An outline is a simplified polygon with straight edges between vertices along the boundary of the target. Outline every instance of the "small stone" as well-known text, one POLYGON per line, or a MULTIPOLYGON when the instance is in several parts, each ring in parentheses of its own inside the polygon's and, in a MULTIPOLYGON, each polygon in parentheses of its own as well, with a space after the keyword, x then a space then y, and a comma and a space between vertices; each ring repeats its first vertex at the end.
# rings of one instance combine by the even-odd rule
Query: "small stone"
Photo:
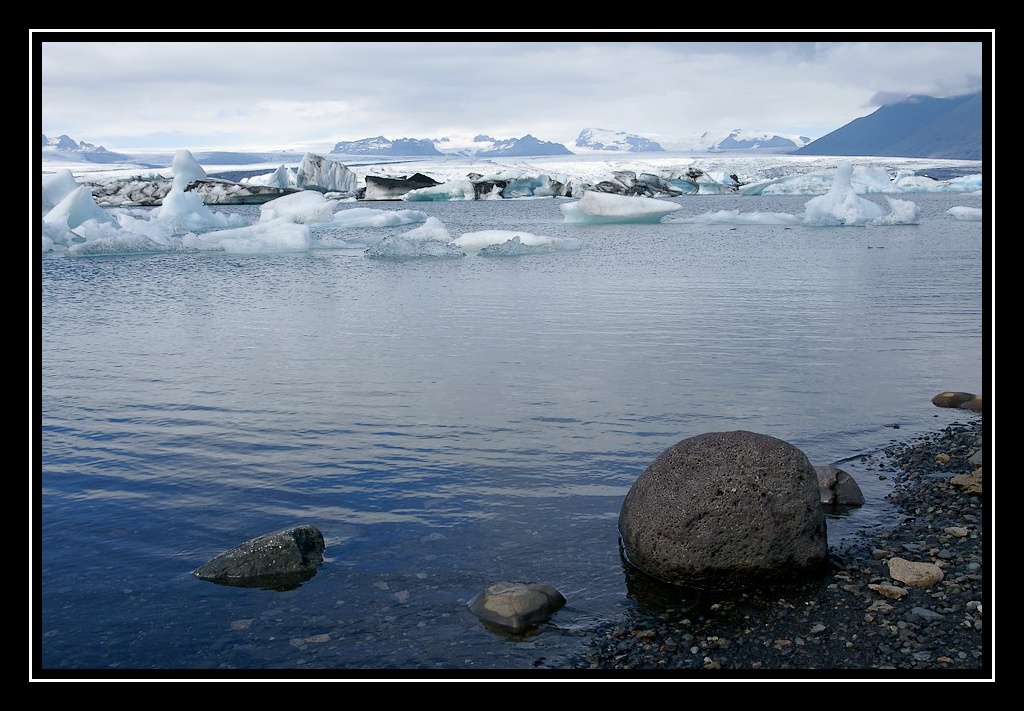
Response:
POLYGON ((907 595, 909 591, 906 589, 901 587, 884 584, 869 584, 868 588, 876 592, 889 599, 900 599, 907 595))
POLYGON ((889 560, 888 564, 890 576, 894 579, 908 585, 920 587, 929 587, 943 580, 943 572, 938 566, 932 563, 914 562, 897 557, 889 560))
POLYGON ((491 585, 472 599, 468 604, 471 611, 484 622, 514 632, 523 632, 547 620, 566 603, 566 599, 559 591, 548 585, 518 582, 505 581, 491 585))

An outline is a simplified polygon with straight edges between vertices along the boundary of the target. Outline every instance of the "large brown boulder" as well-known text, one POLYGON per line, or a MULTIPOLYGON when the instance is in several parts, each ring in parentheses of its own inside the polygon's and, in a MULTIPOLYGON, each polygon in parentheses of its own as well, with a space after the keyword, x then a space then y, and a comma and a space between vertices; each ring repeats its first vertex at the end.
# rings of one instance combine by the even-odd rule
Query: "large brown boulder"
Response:
POLYGON ((932 403, 938 407, 955 408, 961 407, 977 398, 971 393, 955 391, 945 391, 936 395, 932 399, 932 403))
POLYGON ((818 478, 814 467, 799 449, 777 438, 746 431, 707 433, 682 440, 659 455, 633 484, 621 507, 618 524, 623 554, 628 563, 650 576, 672 584, 709 589, 743 588, 760 583, 783 582, 824 572, 828 554, 826 521, 821 507, 818 478))

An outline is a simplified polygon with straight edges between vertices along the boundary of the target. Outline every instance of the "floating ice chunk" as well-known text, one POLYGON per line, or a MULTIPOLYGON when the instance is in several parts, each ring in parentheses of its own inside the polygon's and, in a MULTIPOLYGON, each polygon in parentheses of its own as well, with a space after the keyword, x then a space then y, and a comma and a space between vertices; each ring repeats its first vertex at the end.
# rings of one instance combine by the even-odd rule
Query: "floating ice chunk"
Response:
POLYGON ((695 179, 698 194, 705 195, 714 195, 731 194, 736 192, 737 186, 735 180, 724 171, 705 171, 698 175, 695 179))
POLYGON ((69 193, 56 205, 44 215, 43 220, 44 225, 61 226, 72 230, 87 221, 92 220, 101 223, 116 223, 116 219, 109 212, 98 206, 93 198, 90 190, 84 186, 78 186, 69 193))
POLYGON ((889 207, 888 213, 873 219, 869 224, 876 225, 903 225, 920 224, 921 209, 915 202, 887 197, 886 197, 889 207))
POLYGON ((937 192, 943 183, 927 176, 911 174, 906 171, 899 171, 893 182, 894 187, 897 188, 896 192, 912 193, 927 192, 937 192))
POLYGON ((467 256, 461 247, 454 243, 448 230, 438 218, 431 216, 421 225, 400 235, 386 237, 376 244, 370 246, 363 253, 370 258, 388 259, 441 258, 463 257, 467 256))
POLYGON ((175 154, 172 163, 173 178, 172 189, 184 192, 189 183, 194 181, 207 179, 207 173, 188 150, 178 150, 175 154))
POLYGON ((285 165, 280 165, 274 172, 266 174, 247 177, 241 179, 238 183, 249 186, 285 188, 293 188, 297 187, 296 172, 287 168, 285 165))
POLYGON ((486 246, 478 252, 478 256, 489 257, 502 257, 519 256, 554 251, 550 244, 539 244, 529 245, 522 242, 520 236, 516 235, 509 240, 500 244, 494 244, 486 246))
POLYGON ((226 226, 227 216, 222 213, 215 213, 205 205, 201 196, 193 192, 184 192, 173 186, 171 190, 163 199, 160 206, 153 209, 151 214, 153 219, 175 224, 183 230, 200 230, 226 226))
POLYGON ((181 251, 181 247, 172 247, 159 243, 140 233, 120 233, 111 235, 104 235, 90 234, 85 242, 69 245, 68 254, 75 256, 101 256, 135 254, 145 254, 175 251, 181 251))
POLYGON ((877 166, 852 166, 850 176, 850 187, 856 194, 881 193, 897 193, 902 191, 895 182, 886 168, 877 166))
POLYGON ((498 255, 507 256, 513 254, 535 253, 540 250, 551 251, 571 251, 579 249, 580 243, 578 239, 543 236, 521 231, 499 230, 485 230, 466 233, 454 240, 455 244, 469 252, 478 252, 483 254, 483 250, 490 250, 487 255, 494 256, 498 255))
POLYGON ((385 227, 426 222, 428 214, 419 210, 408 209, 398 210, 388 210, 360 207, 339 210, 334 213, 332 222, 335 226, 340 225, 348 227, 385 227))
POLYGON ((206 180, 207 176, 205 171, 187 150, 178 150, 175 155, 172 165, 174 176, 170 190, 161 200, 161 205, 153 209, 150 215, 151 219, 167 222, 182 230, 203 230, 221 228, 244 223, 240 216, 216 212, 207 207, 201 195, 186 190, 189 184, 196 180, 206 180))
POLYGON ((450 201, 473 200, 477 199, 476 188, 470 180, 455 180, 435 186, 411 190, 404 195, 402 199, 406 201, 450 201))
POLYGON ((84 242, 89 239, 119 233, 120 227, 114 215, 96 204, 89 189, 82 185, 74 188, 56 205, 43 216, 42 233, 42 248, 44 252, 53 250, 55 246, 64 247, 84 242))
POLYGON ((428 240, 450 242, 451 238, 450 233, 441 220, 430 215, 422 224, 400 235, 409 239, 428 240))
POLYGON ((827 193, 833 182, 833 174, 822 172, 796 176, 788 176, 753 182, 740 186, 739 195, 820 195, 827 193))
POLYGON ((636 196, 625 196, 612 193, 601 193, 587 190, 577 202, 559 205, 567 223, 592 224, 657 223, 666 215, 681 208, 680 204, 659 199, 636 196))
POLYGON ((187 234, 182 239, 182 246, 203 250, 219 250, 231 253, 272 253, 306 251, 311 247, 312 241, 309 225, 292 222, 285 218, 280 218, 275 220, 261 221, 249 226, 231 229, 218 230, 201 234, 187 234))
POLYGON ((42 210, 43 214, 47 213, 78 187, 78 183, 69 169, 61 169, 52 175, 46 175, 42 177, 41 194, 42 210))
POLYGON ((983 178, 982 174, 973 174, 971 175, 963 176, 946 181, 945 186, 948 192, 959 192, 968 193, 975 192, 982 193, 983 178))
POLYGON ((804 223, 810 225, 830 226, 839 225, 864 225, 884 215, 884 209, 876 203, 858 196, 851 186, 852 163, 844 162, 837 167, 830 190, 827 194, 812 198, 805 204, 804 223))
POLYGON ((261 205, 260 210, 260 223, 284 218, 292 222, 306 224, 328 222, 333 218, 336 203, 327 199, 322 193, 312 190, 304 190, 277 198, 261 205))
POLYGON ((406 235, 398 235, 383 238, 378 244, 368 247, 364 252, 365 256, 378 259, 401 260, 423 258, 451 258, 466 257, 465 252, 452 242, 439 240, 411 238, 406 235))
POLYGON ((976 208, 964 206, 957 206, 947 209, 946 213, 959 220, 970 221, 979 221, 983 219, 983 210, 980 208, 976 208))
POLYGON ((296 187, 322 192, 338 193, 344 195, 354 195, 357 191, 357 185, 358 179, 355 173, 343 164, 312 153, 306 153, 296 171, 296 187))

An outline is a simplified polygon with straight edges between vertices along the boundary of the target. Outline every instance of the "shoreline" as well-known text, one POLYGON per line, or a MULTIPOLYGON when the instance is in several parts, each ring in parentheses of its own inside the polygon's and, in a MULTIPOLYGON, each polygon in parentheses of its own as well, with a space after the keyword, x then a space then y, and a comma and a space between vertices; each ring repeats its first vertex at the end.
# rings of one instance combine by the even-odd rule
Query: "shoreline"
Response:
POLYGON ((624 672, 654 678, 687 676, 707 680, 738 677, 763 678, 798 676, 823 677, 867 675, 889 681, 904 676, 992 680, 993 654, 991 647, 991 591, 985 584, 988 538, 985 524, 986 494, 969 494, 950 480, 975 469, 971 455, 984 450, 981 412, 933 433, 885 448, 884 469, 894 478, 894 490, 886 497, 895 503, 903 519, 892 529, 866 531, 830 550, 829 568, 823 577, 772 589, 685 592, 637 574, 627 580, 635 605, 624 618, 591 631, 587 651, 559 669, 624 672), (906 585, 891 578, 887 561, 895 558, 935 564, 942 570, 942 580, 928 587, 906 585))

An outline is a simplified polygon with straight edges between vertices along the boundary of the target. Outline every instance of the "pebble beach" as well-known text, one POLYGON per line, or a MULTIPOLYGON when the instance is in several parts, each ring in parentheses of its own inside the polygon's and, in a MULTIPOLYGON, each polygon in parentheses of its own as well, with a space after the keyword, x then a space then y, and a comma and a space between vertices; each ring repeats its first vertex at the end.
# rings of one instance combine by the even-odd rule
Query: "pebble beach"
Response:
POLYGON ((988 499, 980 486, 983 425, 981 413, 970 413, 961 421, 921 439, 889 446, 882 466, 895 481, 891 497, 903 518, 893 529, 868 531, 832 551, 828 570, 823 577, 774 589, 680 594, 678 590, 638 575, 629 586, 638 603, 625 618, 595 632, 585 653, 559 667, 590 671, 607 678, 630 676, 668 679, 787 678, 824 679, 858 677, 885 680, 916 678, 994 680, 991 576, 986 573, 991 564, 986 514, 988 499), (893 578, 890 564, 894 559, 931 564, 941 570, 941 581, 909 585, 893 578), (974 471, 976 479, 969 488, 963 479, 974 471))

